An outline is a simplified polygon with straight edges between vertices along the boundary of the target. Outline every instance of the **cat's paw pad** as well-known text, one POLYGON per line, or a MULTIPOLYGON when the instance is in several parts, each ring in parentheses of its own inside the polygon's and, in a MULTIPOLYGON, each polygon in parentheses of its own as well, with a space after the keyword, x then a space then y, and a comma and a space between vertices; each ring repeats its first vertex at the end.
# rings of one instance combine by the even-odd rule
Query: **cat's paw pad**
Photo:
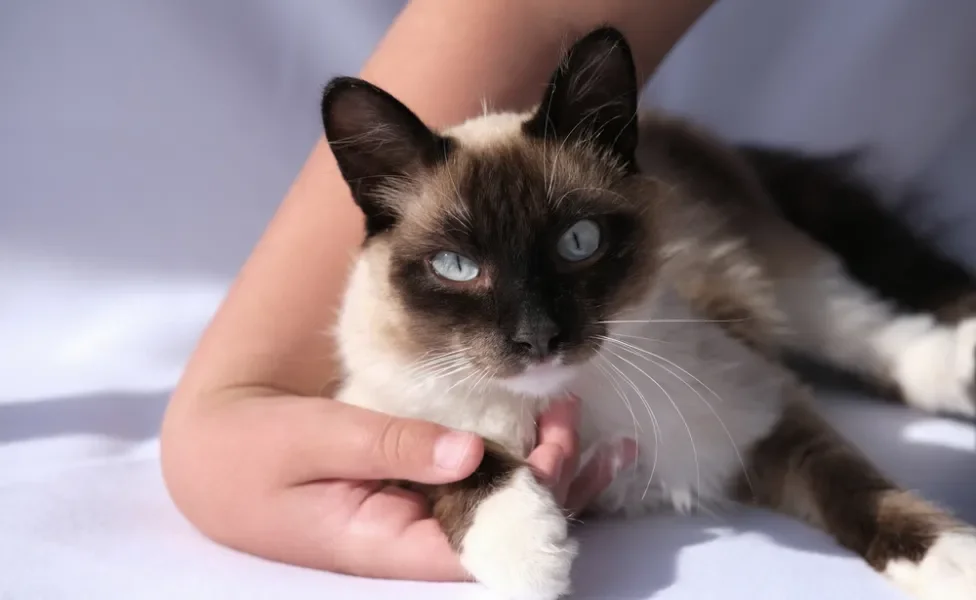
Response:
POLYGON ((507 485, 493 493, 479 505, 474 514, 470 528, 463 538, 460 556, 462 564, 474 578, 505 600, 555 600, 569 593, 571 567, 577 552, 577 543, 569 537, 569 525, 563 512, 548 489, 539 483, 528 468, 522 468, 515 472, 507 485))
POLYGON ((971 531, 943 532, 928 551, 920 562, 916 563, 905 560, 892 560, 884 572, 893 582, 918 600, 973 600, 976 596, 976 532, 971 531))

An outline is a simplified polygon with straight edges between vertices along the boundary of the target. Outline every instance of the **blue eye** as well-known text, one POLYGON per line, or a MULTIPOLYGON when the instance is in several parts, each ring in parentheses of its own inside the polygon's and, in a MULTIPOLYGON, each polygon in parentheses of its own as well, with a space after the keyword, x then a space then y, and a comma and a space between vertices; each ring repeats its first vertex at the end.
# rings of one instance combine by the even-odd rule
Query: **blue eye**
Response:
POLYGON ((446 251, 441 251, 434 256, 430 261, 433 270, 440 276, 448 280, 458 282, 466 282, 474 279, 480 274, 480 268, 474 261, 464 256, 454 252, 446 251))
POLYGON ((599 249, 601 237, 600 228, 593 220, 584 219, 577 222, 564 233, 557 242, 557 251, 563 259, 573 262, 577 262, 590 257, 599 249))

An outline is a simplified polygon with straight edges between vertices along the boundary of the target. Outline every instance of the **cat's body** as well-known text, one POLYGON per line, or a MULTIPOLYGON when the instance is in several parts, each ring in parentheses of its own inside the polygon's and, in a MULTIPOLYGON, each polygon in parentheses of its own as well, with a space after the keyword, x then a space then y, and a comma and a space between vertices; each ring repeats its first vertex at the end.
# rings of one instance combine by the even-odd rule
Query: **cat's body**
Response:
MULTIPOLYGON (((504 446, 511 453, 523 456, 535 445, 536 418, 554 394, 564 388, 583 398, 602 398, 599 408, 584 405, 580 426, 581 446, 584 450, 611 437, 632 436, 641 442, 637 472, 646 474, 636 493, 650 505, 659 505, 662 487, 683 498, 702 493, 711 503, 727 497, 727 483, 742 467, 736 453, 743 453, 772 427, 782 410, 782 391, 777 382, 786 382, 783 369, 730 335, 723 326, 698 313, 668 280, 689 273, 687 261, 664 261, 655 286, 649 287, 639 301, 622 313, 608 327, 607 336, 617 340, 569 375, 543 366, 506 387, 487 384, 484 373, 461 367, 461 361, 432 355, 431 367, 417 368, 423 361, 388 343, 389 329, 410 329, 397 321, 398 312, 386 309, 395 292, 389 288, 389 274, 381 271, 389 262, 387 245, 366 246, 352 273, 339 324, 339 341, 348 376, 339 399, 396 415, 433 420, 448 426, 475 432, 504 446), (691 440, 718 446, 694 452, 691 440), (695 490, 698 470, 708 491, 695 490), (720 399, 726 396, 738 399, 731 410, 720 399), (649 489, 645 489, 654 461, 658 464, 649 489)), ((521 125, 531 114, 504 114, 476 119, 446 132, 469 146, 518 143, 521 125)), ((700 223, 692 228, 704 234, 700 240, 675 231, 675 243, 696 244, 698 252, 733 253, 731 245, 741 241, 720 230, 717 235, 700 223)), ((756 294, 772 293, 757 265, 756 271, 743 277, 756 279, 756 294)), ((665 230, 682 209, 663 205, 660 226, 665 230)), ((642 500, 619 501, 620 507, 636 508, 642 500)), ((690 222, 710 215, 688 214, 690 222)), ((606 497, 622 496, 619 490, 611 490, 606 497)))
MULTIPOLYGON (((761 150, 734 151, 681 123, 648 114, 634 121, 636 90, 628 50, 620 35, 606 30, 590 35, 573 48, 541 106, 525 114, 488 114, 435 135, 392 98, 357 80, 337 80, 327 91, 323 105, 326 133, 367 220, 368 240, 354 266, 337 329, 345 375, 338 399, 396 415, 422 418, 480 434, 491 442, 481 469, 467 484, 428 487, 434 510, 471 574, 506 597, 547 600, 567 592, 575 548, 564 513, 521 461, 535 444, 536 416, 554 396, 569 390, 583 399, 579 436, 583 450, 624 435, 638 440, 638 463, 618 476, 591 508, 595 512, 632 515, 660 508, 687 510, 736 502, 753 503, 792 514, 822 528, 920 599, 958 600, 976 598, 976 533, 886 480, 815 415, 806 391, 780 359, 789 351, 809 355, 899 393, 913 406, 973 415, 976 323, 963 312, 939 321, 936 306, 899 309, 847 275, 851 265, 797 228, 805 216, 780 209, 768 193, 785 167, 761 150)), ((939 303, 956 302, 976 289, 972 284, 939 303)))

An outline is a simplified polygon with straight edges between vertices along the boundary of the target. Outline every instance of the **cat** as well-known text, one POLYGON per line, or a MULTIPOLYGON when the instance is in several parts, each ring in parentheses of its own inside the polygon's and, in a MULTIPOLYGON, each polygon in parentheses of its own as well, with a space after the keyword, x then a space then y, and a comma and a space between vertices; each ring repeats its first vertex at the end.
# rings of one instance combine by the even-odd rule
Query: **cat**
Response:
POLYGON ((476 473, 453 485, 411 485, 429 496, 434 514, 471 577, 506 599, 553 600, 571 592, 571 568, 577 549, 566 514, 524 461, 535 442, 535 418, 551 399, 569 390, 582 400, 580 447, 628 435, 638 439, 639 456, 587 510, 594 515, 631 516, 661 509, 721 508, 738 503, 781 511, 820 528, 918 600, 976 599, 976 529, 893 483, 819 417, 803 379, 787 364, 791 355, 807 356, 851 373, 921 409, 971 416, 976 412, 976 281, 967 271, 924 244, 874 204, 872 194, 834 161, 775 149, 729 146, 685 121, 638 109, 638 85, 630 47, 621 32, 606 26, 579 38, 570 46, 537 107, 525 113, 491 112, 435 132, 393 96, 360 78, 335 77, 326 85, 321 104, 324 134, 365 220, 366 239, 353 264, 335 332, 343 371, 337 400, 399 416, 422 418, 479 434, 486 439, 486 454, 476 473), (903 264, 872 268, 889 251, 903 264), (871 246, 881 236, 890 247, 871 246))

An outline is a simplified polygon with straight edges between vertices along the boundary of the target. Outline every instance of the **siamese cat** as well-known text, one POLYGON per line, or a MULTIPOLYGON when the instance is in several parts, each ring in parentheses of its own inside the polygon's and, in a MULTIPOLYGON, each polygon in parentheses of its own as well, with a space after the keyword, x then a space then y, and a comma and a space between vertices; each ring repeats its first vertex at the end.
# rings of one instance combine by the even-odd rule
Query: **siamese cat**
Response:
POLYGON ((919 600, 976 600, 976 529, 892 482, 817 415, 810 394, 785 359, 799 355, 834 366, 897 395, 913 407, 965 416, 976 415, 976 279, 883 212, 869 188, 848 173, 841 161, 772 149, 730 146, 680 120, 638 109, 639 84, 628 43, 619 31, 601 27, 572 44, 534 111, 489 113, 435 132, 393 96, 360 79, 339 76, 328 83, 321 103, 324 131, 344 177, 365 217, 366 239, 352 269, 336 332, 344 371, 338 400, 391 414, 426 419, 482 435, 487 451, 477 472, 454 485, 412 486, 428 495, 435 516, 472 577, 506 599, 553 600, 569 593, 576 548, 567 515, 523 460, 535 445, 536 417, 551 399, 571 391, 582 403, 581 448, 624 436, 637 438, 639 456, 588 509, 589 514, 630 516, 666 509, 720 509, 736 502, 780 511, 820 528, 919 600))

